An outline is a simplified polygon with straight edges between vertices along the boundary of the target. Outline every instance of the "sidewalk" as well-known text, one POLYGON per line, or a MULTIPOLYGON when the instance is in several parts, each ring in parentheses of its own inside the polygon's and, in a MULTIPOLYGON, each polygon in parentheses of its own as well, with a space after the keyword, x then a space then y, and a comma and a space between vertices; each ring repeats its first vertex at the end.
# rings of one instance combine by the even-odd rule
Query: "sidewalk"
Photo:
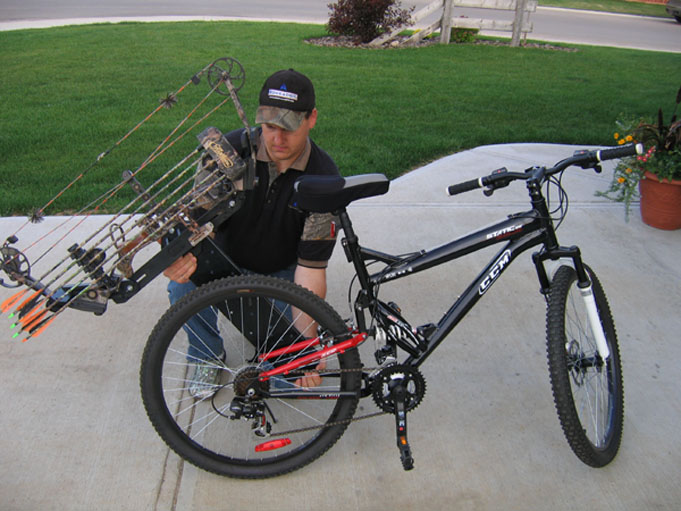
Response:
MULTIPOLYGON (((622 353, 625 395, 625 430, 620 454, 606 469, 589 469, 572 454, 562 434, 553 405, 545 359, 544 305, 529 257, 521 257, 422 368, 429 387, 424 402, 409 416, 410 437, 417 468, 403 472, 395 445, 393 417, 388 416, 352 424, 337 445, 310 466, 283 477, 259 481, 232 480, 209 474, 182 462, 157 436, 143 410, 138 385, 139 363, 147 334, 167 306, 163 279, 157 279, 128 304, 112 305, 102 317, 72 310, 60 316, 43 335, 24 344, 10 338, 8 318, 1 317, 0 370, 4 389, 0 396, 0 510, 137 510, 275 509, 283 511, 366 510, 563 510, 593 507, 616 510, 677 509, 681 496, 677 473, 681 463, 681 393, 679 389, 681 273, 677 260, 681 249, 681 231, 662 232, 642 224, 636 210, 627 224, 621 206, 595 197, 592 191, 606 189, 612 165, 602 175, 571 168, 562 183, 570 195, 570 212, 559 232, 563 244, 578 244, 604 285, 616 321, 622 353)), ((396 253, 431 247, 528 206, 522 184, 499 191, 489 200, 477 191, 451 198, 444 194, 444 186, 483 175, 501 166, 518 171, 535 164, 550 164, 573 153, 571 146, 518 144, 481 147, 444 158, 395 180, 388 195, 358 202, 350 209, 356 231, 366 246, 396 253)), ((381 298, 398 302, 414 325, 436 320, 484 263, 476 256, 383 287, 381 298)), ((338 248, 330 266, 329 301, 347 318, 346 296, 352 270, 338 248)), ((4 240, 24 219, 2 218, 0 224, 4 240)), ((23 235, 28 239, 59 219, 51 218, 23 235)), ((371 365, 371 345, 362 354, 364 363, 371 365)), ((13 294, 3 287, 0 300, 13 294)))

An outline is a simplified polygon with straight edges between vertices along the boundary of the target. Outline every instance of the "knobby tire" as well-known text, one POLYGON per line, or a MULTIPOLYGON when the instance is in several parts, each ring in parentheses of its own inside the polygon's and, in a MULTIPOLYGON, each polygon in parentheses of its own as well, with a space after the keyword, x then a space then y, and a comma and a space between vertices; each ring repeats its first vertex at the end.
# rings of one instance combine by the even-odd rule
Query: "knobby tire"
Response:
POLYGON ((600 319, 610 353, 608 360, 603 362, 596 349, 596 344, 590 329, 584 303, 578 287, 576 270, 568 266, 561 266, 556 273, 551 287, 547 311, 547 346, 548 364, 555 405, 564 434, 571 448, 580 460, 591 467, 603 467, 613 460, 620 446, 623 426, 623 389, 619 349, 614 324, 605 294, 595 274, 587 267, 600 319))
MULTIPOLYGON (((313 461, 323 454, 340 438, 355 412, 361 384, 360 359, 356 348, 328 358, 321 387, 324 391, 351 394, 334 399, 296 399, 265 396, 258 400, 271 429, 265 438, 254 433, 262 419, 231 419, 230 406, 245 374, 264 371, 311 353, 315 348, 310 348, 292 355, 282 355, 263 362, 257 356, 291 343, 314 337, 320 332, 327 337, 347 335, 347 326, 330 305, 309 291, 287 281, 263 276, 245 276, 223 279, 203 285, 174 304, 161 318, 150 335, 145 348, 140 369, 140 383, 143 400, 149 419, 160 436, 178 455, 202 469, 222 475, 243 478, 260 478, 276 476, 295 470, 313 461), (190 355, 188 333, 196 334, 194 343, 205 347, 201 354, 219 369, 220 379, 211 398, 196 399, 189 394, 196 354, 190 355), (224 347, 224 360, 199 339, 193 321, 208 315, 215 319, 224 347), (276 438, 277 431, 291 431, 307 428, 305 432, 290 435, 291 445, 256 453, 255 446, 276 438), (333 374, 334 369, 346 369, 333 374)), ((296 388, 300 377, 299 373, 269 379, 269 390, 296 388)))

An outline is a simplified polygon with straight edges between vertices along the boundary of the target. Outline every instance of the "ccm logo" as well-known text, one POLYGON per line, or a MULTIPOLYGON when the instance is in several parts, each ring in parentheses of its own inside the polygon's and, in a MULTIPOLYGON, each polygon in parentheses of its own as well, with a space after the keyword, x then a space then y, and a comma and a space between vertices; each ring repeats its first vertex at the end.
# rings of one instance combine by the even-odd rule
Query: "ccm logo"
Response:
POLYGON ((501 255, 497 260, 492 267, 490 271, 485 277, 481 283, 479 287, 479 295, 483 295, 495 281, 511 260, 511 251, 507 249, 501 255))

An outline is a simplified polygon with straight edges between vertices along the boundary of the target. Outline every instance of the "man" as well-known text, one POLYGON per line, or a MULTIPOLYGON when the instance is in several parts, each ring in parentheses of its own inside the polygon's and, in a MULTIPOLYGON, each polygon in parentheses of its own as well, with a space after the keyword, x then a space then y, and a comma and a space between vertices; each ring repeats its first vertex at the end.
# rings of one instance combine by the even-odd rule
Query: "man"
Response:
MULTIPOLYGON (((307 214, 291 207, 293 184, 303 174, 338 175, 338 169, 332 159, 310 139, 309 134, 317 122, 314 88, 310 80, 299 72, 290 69, 276 72, 266 80, 260 92, 256 121, 261 125, 256 155, 257 187, 249 192, 243 205, 217 232, 214 241, 242 270, 286 278, 310 290, 322 298, 326 296, 326 267, 335 245, 335 223, 331 214, 307 214)), ((216 323, 205 315, 192 330, 203 333, 198 336, 188 331, 190 344, 188 358, 196 365, 189 392, 197 399, 211 396, 220 374, 215 360, 225 357, 221 339, 212 324, 216 323)), ((209 255, 197 257, 190 253, 177 260, 163 272, 170 280, 168 287, 170 302, 174 303, 201 283, 226 275, 209 255)), ((227 133, 228 140, 242 156, 249 149, 241 143, 243 129, 227 133)), ((310 374, 296 383, 306 386, 318 385, 321 379, 317 374, 310 374)))

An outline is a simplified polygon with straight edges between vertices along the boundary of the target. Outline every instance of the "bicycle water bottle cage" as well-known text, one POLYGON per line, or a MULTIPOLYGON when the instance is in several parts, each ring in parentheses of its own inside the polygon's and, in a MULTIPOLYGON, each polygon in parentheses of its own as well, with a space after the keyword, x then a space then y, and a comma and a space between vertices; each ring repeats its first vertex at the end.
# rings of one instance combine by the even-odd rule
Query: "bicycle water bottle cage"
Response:
POLYGON ((390 182, 387 177, 381 174, 368 174, 344 178, 340 176, 303 176, 294 183, 294 191, 293 206, 302 210, 313 212, 330 213, 344 209, 352 202, 356 200, 384 194, 388 191, 390 182))

